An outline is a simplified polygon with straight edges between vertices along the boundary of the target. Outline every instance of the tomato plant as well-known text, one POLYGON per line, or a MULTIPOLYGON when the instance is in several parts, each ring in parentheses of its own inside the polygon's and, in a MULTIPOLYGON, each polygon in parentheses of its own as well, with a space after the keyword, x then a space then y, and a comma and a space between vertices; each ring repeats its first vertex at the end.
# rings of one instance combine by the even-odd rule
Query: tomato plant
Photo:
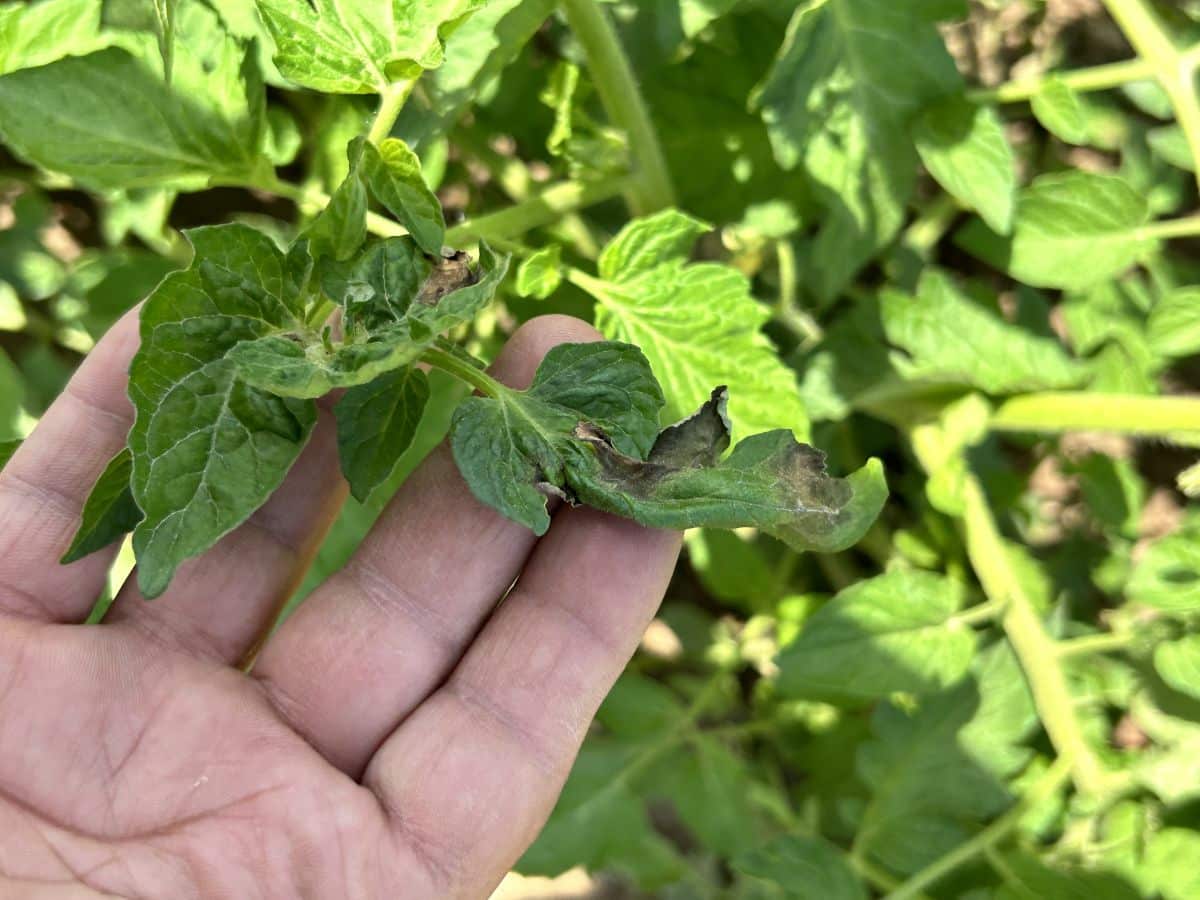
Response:
POLYGON ((666 897, 1036 897, 1073 895, 1195 897, 1200 840, 1200 519, 1188 500, 1200 492, 1200 272, 1187 250, 1200 231, 1196 174, 1200 167, 1200 4, 1127 0, 655 0, 643 3, 554 0, 34 0, 0 8, 0 349, 0 464, 115 318, 144 299, 129 389, 137 421, 91 495, 64 564, 121 541, 114 585, 135 569, 142 595, 157 598, 182 562, 207 551, 269 499, 303 449, 326 396, 335 415, 341 468, 352 495, 292 605, 345 561, 415 464, 444 437, 474 496, 541 535, 551 526, 551 501, 582 504, 687 534, 686 553, 659 618, 599 715, 557 809, 519 869, 549 876, 580 865, 666 897), (587 317, 605 340, 554 348, 526 391, 493 380, 485 366, 518 323, 548 311, 587 317))

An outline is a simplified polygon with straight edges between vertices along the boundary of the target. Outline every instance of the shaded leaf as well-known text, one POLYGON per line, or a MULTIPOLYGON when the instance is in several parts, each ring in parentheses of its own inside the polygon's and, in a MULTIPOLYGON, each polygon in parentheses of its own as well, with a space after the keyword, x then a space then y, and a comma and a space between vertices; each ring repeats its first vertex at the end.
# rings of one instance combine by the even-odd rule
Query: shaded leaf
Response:
POLYGON ((143 516, 134 501, 131 487, 132 469, 132 456, 127 447, 113 457, 97 480, 83 507, 80 525, 68 549, 60 561, 64 564, 71 563, 120 540, 137 526, 143 516))
POLYGON ((975 221, 960 230, 955 239, 969 252, 1027 284, 1039 287, 1081 290, 1121 273, 1140 259, 1154 244, 1139 231, 1149 215, 1144 197, 1118 177, 1073 171, 1041 176, 1019 195, 1014 233, 1005 239, 975 221))
POLYGON ((841 592, 808 619, 798 639, 780 652, 779 688, 787 695, 863 704, 899 692, 925 693, 949 687, 965 675, 975 653, 976 637, 970 628, 953 620, 963 604, 965 592, 960 582, 931 573, 899 570, 857 583, 841 592))
POLYGON ((736 857, 731 863, 734 869, 747 875, 769 882, 780 889, 783 896, 795 900, 866 900, 868 893, 840 851, 820 837, 786 835, 736 857))
POLYGON ((916 121, 914 128, 915 145, 922 161, 931 174, 950 194, 968 207, 978 211, 988 226, 998 233, 1006 234, 1011 231, 1016 195, 1015 161, 998 116, 991 107, 977 106, 961 98, 953 98, 927 109, 916 121))
POLYGON ((388 478, 415 436, 429 393, 428 381, 424 373, 413 367, 406 367, 380 376, 368 383, 348 390, 334 408, 338 429, 338 445, 342 471, 350 485, 352 495, 360 501, 365 501, 372 491, 388 478))
POLYGON ((1174 641, 1161 643, 1154 650, 1154 665, 1159 674, 1167 684, 1176 690, 1196 698, 1200 700, 1200 635, 1189 635, 1174 641))
POLYGON ((1061 140, 1070 144, 1083 144, 1088 140, 1089 130, 1086 112, 1076 92, 1060 78, 1053 77, 1046 80, 1042 86, 1031 98, 1030 103, 1033 114, 1046 129, 1061 140))

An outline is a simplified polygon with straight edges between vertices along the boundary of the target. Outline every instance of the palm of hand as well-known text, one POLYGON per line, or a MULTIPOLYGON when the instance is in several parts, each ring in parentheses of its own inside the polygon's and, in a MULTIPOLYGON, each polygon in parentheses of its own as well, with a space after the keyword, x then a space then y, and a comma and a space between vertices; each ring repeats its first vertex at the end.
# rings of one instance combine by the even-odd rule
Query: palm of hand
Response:
MULTIPOLYGON (((0 897, 484 897, 530 842, 549 812, 596 706, 629 656, 669 577, 679 538, 583 510, 564 510, 541 541, 474 502, 441 449, 409 480, 350 564, 328 582, 265 645, 249 675, 238 664, 253 653, 280 600, 290 593, 344 497, 328 413, 284 487, 252 520, 182 571, 167 595, 149 605, 127 584, 100 627, 80 627, 111 558, 105 554, 57 567, 91 483, 122 442, 129 422, 123 375, 136 342, 136 322, 129 316, 100 344, 0 478, 0 835, 0 897), (497 611, 494 603, 516 579, 517 585, 497 611)), ((554 316, 523 328, 496 364, 497 376, 516 384, 528 381, 538 358, 553 342, 590 338, 590 328, 554 316)))

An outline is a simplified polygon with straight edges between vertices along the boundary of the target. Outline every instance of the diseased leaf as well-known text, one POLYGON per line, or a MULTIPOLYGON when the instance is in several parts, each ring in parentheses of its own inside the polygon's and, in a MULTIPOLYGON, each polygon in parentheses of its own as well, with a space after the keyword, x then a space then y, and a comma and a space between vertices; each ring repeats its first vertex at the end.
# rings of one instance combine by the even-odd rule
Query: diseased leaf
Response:
POLYGON ((385 373, 411 364, 445 331, 468 322, 490 301, 507 270, 508 257, 498 258, 481 243, 479 272, 472 271, 459 255, 431 267, 424 261, 412 266, 419 254, 407 238, 394 238, 367 248, 360 260, 352 261, 326 278, 326 287, 346 292, 333 297, 354 312, 350 324, 372 322, 373 329, 351 328, 343 342, 328 341, 297 321, 242 342, 228 352, 243 381, 283 397, 316 398, 333 390, 365 384, 385 373), (422 284, 415 278, 422 272, 428 272, 422 284))
POLYGON ((169 275, 147 300, 141 314, 142 344, 131 366, 129 394, 138 413, 128 442, 133 456, 132 496, 145 516, 133 534, 140 586, 148 599, 163 593, 179 563, 203 552, 247 518, 273 493, 305 444, 316 418, 314 404, 275 397, 241 382, 227 353, 239 342, 297 326, 297 311, 286 291, 283 256, 263 233, 236 224, 197 229, 187 233, 196 253, 189 269, 169 275))
POLYGON ((861 882, 844 857, 836 848, 820 837, 785 835, 762 846, 739 855, 731 863, 736 870, 754 878, 769 882, 780 889, 784 896, 796 900, 866 900, 868 895, 861 882))
POLYGON ((976 637, 971 628, 953 623, 962 606, 965 593, 961 583, 932 573, 898 570, 858 583, 840 593, 808 619, 798 639, 781 652, 779 686, 786 695, 862 704, 899 692, 924 693, 949 687, 965 675, 975 652, 976 637))
POLYGON ((519 294, 541 300, 550 297, 558 288, 562 281, 561 266, 561 245, 552 244, 537 251, 524 259, 518 268, 515 287, 519 294))
POLYGON ((922 275, 914 297, 890 289, 880 294, 880 314, 887 341, 906 352, 892 355, 891 363, 905 379, 971 385, 992 394, 1006 394, 1032 390, 1062 388, 1078 385, 1088 374, 1084 365, 1072 359, 1055 339, 1034 334, 1027 329, 1010 323, 965 296, 948 276, 931 268, 922 275))
POLYGON ((1060 78, 1052 77, 1033 95, 1030 101, 1033 114, 1046 129, 1061 140, 1070 144, 1082 144, 1088 141, 1089 133, 1087 116, 1083 106, 1074 90, 1060 78))
POLYGON ((364 503, 375 488, 388 479, 400 458, 413 440, 429 395, 428 381, 424 373, 412 366, 385 373, 369 383, 349 389, 335 407, 338 430, 338 444, 342 470, 350 485, 352 496, 364 503))
POLYGON ((1140 228, 1147 222, 1148 212, 1145 199, 1120 177, 1073 171, 1041 176, 1019 195, 1013 235, 1006 240, 975 221, 958 232, 956 239, 965 250, 1027 284, 1040 287, 1082 290, 1119 274, 1142 258, 1155 243, 1140 234, 1140 228))
POLYGON ((0 134, 17 153, 38 166, 70 176, 81 184, 99 190, 145 186, 199 189, 215 178, 245 180, 257 170, 265 120, 265 97, 256 68, 246 60, 246 48, 223 32, 214 12, 193 2, 182 8, 172 82, 165 83, 156 49, 139 55, 114 47, 80 57, 66 58, 39 68, 22 70, 0 77, 0 134))
POLYGON ((20 447, 23 440, 4 440, 0 442, 0 471, 6 465, 20 447))
POLYGON ((1154 657, 1154 665, 1160 676, 1174 689, 1200 700, 1200 635, 1188 635, 1178 640, 1162 643, 1155 648, 1154 657))
POLYGON ((825 214, 813 251, 814 292, 822 301, 831 301, 875 251, 894 236, 902 224, 915 179, 916 154, 908 137, 909 120, 925 105, 958 91, 960 79, 934 24, 940 16, 931 10, 885 0, 829 0, 801 5, 791 19, 783 45, 757 96, 778 162, 784 169, 802 166, 818 187, 825 214))
POLYGON ((782 430, 755 435, 742 441, 726 459, 720 459, 730 441, 724 389, 718 389, 696 415, 659 433, 643 459, 649 436, 653 434, 662 397, 644 356, 629 344, 563 345, 549 352, 528 392, 508 391, 494 398, 471 398, 458 409, 452 429, 452 445, 459 467, 476 497, 541 535, 549 525, 544 494, 552 493, 659 528, 759 526, 797 549, 832 551, 856 542, 878 513, 886 493, 878 466, 863 469, 855 484, 826 476, 822 455, 782 430))
POLYGON ((952 98, 927 109, 916 121, 914 128, 915 145, 922 161, 933 177, 954 197, 979 213, 990 228, 1000 234, 1008 234, 1011 230, 1015 204, 1016 188, 1015 160, 996 112, 991 107, 975 105, 961 98, 952 98))
POLYGON ((585 286, 597 299, 596 326, 607 337, 635 344, 643 349, 666 393, 665 420, 678 420, 706 402, 714 385, 729 385, 737 437, 781 427, 791 430, 800 439, 808 437, 808 421, 793 372, 782 362, 761 329, 770 312, 752 297, 746 276, 731 267, 710 263, 686 264, 686 251, 702 227, 699 221, 671 210, 629 223, 601 253, 601 270, 606 280, 589 280, 585 286))
POLYGON ((352 145, 351 157, 358 160, 364 182, 378 201, 390 211, 408 230, 422 250, 431 255, 441 254, 445 231, 442 209, 439 202, 422 177, 419 159, 403 141, 389 137, 377 146, 361 138, 352 145))
POLYGON ((51 2, 10 3, 0 7, 0 75, 18 70, 46 65, 64 57, 85 54, 104 47, 108 40, 100 33, 101 15, 101 0, 55 0, 51 2))
POLYGON ((378 93, 397 80, 415 78, 424 69, 436 68, 442 62, 444 40, 464 17, 484 4, 482 0, 422 0, 257 0, 258 8, 276 46, 275 62, 282 74, 295 84, 326 93, 378 93))
POLYGON ((70 546, 60 561, 64 564, 74 562, 119 540, 135 528, 142 518, 142 513, 134 501, 131 487, 132 457, 127 447, 110 460, 91 491, 82 511, 81 522, 70 546))

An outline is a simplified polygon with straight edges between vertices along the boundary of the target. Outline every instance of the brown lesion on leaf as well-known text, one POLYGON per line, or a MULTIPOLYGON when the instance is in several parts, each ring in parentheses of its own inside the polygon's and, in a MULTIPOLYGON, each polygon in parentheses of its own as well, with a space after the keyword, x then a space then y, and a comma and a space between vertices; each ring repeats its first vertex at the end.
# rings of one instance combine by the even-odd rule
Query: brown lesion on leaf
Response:
POLYGON ((435 258, 432 270, 422 286, 416 299, 417 303, 433 307, 445 296, 464 287, 477 283, 479 279, 479 273, 472 268, 470 256, 466 252, 455 250, 443 250, 440 257, 435 258))

